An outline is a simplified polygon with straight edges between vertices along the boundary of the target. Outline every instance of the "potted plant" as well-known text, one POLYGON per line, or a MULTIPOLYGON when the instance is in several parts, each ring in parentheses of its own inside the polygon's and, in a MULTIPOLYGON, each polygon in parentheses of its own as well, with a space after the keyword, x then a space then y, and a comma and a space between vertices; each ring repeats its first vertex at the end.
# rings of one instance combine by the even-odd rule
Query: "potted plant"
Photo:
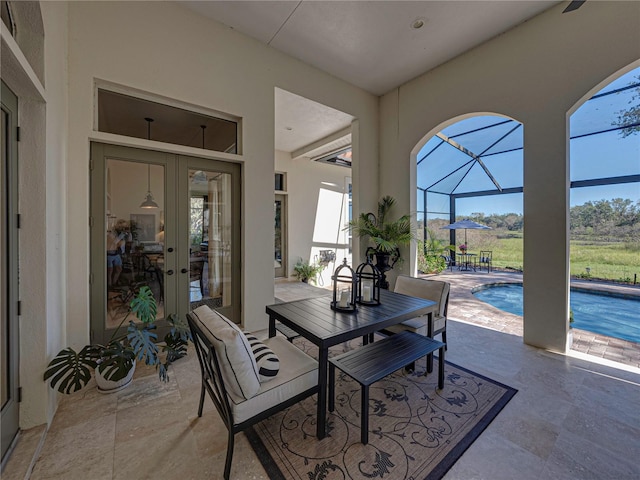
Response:
POLYGON ((317 275, 321 273, 325 266, 315 263, 311 264, 308 262, 300 259, 294 267, 294 274, 297 279, 303 281, 301 282, 308 283, 310 279, 315 284, 317 275))
POLYGON ((130 383, 135 367, 136 361, 143 361, 148 365, 158 366, 159 376, 162 381, 168 381, 168 367, 174 361, 186 355, 187 343, 190 338, 190 332, 185 321, 179 321, 173 313, 166 318, 171 325, 171 330, 164 338, 165 345, 161 349, 166 352, 164 363, 159 354, 155 322, 157 310, 157 305, 153 294, 148 286, 142 286, 130 303, 128 313, 122 320, 106 345, 94 344, 86 345, 79 353, 70 348, 62 349, 49 364, 44 375, 44 380, 49 382, 52 387, 65 394, 73 393, 85 387, 91 379, 91 372, 95 369, 99 390, 104 391, 116 391, 125 387, 130 383), (130 320, 126 332, 121 334, 120 330, 132 313, 141 323, 130 320))
POLYGON ((377 215, 371 212, 362 214, 357 218, 349 222, 347 228, 360 237, 368 237, 373 244, 366 252, 366 256, 376 258, 376 266, 381 273, 380 287, 385 289, 389 286, 384 273, 391 269, 400 258, 400 252, 399 247, 410 244, 411 240, 415 238, 415 233, 412 228, 410 215, 406 214, 394 221, 388 219, 389 213, 395 203, 395 199, 390 196, 385 196, 378 203, 377 215))

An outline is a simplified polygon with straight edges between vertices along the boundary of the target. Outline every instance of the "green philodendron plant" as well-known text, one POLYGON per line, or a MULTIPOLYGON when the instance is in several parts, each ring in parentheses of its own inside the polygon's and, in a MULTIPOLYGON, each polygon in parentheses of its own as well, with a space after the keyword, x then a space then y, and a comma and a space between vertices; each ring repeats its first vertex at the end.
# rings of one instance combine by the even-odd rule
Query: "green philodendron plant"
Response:
POLYGON ((62 349, 49 364, 44 375, 44 381, 49 380, 51 386, 62 393, 68 394, 73 393, 85 387, 91 379, 92 371, 97 369, 106 380, 117 381, 124 379, 133 367, 135 361, 143 361, 148 365, 158 366, 159 376, 162 381, 168 381, 168 367, 174 361, 186 355, 187 351, 187 343, 192 338, 186 321, 180 321, 174 314, 168 315, 167 320, 171 326, 170 332, 165 335, 162 351, 166 353, 164 363, 159 355, 155 322, 157 311, 157 304, 152 292, 148 286, 142 286, 130 303, 129 310, 116 329, 106 345, 94 344, 86 345, 79 353, 71 348, 62 349), (131 314, 135 315, 139 323, 130 320, 125 334, 118 333, 131 314))

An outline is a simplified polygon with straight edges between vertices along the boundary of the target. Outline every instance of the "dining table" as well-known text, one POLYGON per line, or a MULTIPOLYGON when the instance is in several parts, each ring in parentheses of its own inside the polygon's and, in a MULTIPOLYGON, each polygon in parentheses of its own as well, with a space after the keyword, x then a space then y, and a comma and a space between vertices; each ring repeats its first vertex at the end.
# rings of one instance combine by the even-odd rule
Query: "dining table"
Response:
MULTIPOLYGON (((331 309, 332 295, 269 305, 265 309, 269 317, 269 337, 276 336, 276 320, 295 331, 318 347, 318 384, 319 388, 317 406, 317 436, 319 440, 326 436, 327 395, 328 385, 328 364, 329 348, 362 336, 364 344, 373 339, 373 334, 388 327, 419 316, 427 316, 428 324, 428 336, 432 336, 433 328, 433 314, 438 304, 433 301, 392 292, 385 290, 380 290, 380 305, 358 305, 355 313, 331 309)), ((428 371, 432 371, 433 355, 428 355, 428 371)))
POLYGON ((463 253, 457 253, 458 260, 459 270, 463 271, 467 271, 476 270, 475 264, 475 260, 478 254, 465 252, 463 253))

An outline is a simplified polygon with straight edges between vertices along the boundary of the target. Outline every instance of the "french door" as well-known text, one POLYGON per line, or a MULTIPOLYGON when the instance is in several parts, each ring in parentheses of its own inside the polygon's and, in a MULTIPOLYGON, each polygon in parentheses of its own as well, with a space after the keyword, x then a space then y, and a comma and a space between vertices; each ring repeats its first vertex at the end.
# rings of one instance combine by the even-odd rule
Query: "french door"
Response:
POLYGON ((7 453, 19 429, 19 381, 18 377, 19 363, 18 337, 19 333, 18 310, 18 291, 19 287, 18 264, 18 239, 17 220, 18 208, 17 141, 16 137, 17 117, 17 98, 2 81, 1 88, 1 125, 0 212, 0 241, 2 256, 0 263, 0 319, 1 327, 0 334, 1 342, 0 346, 1 448, 3 464, 7 453))
POLYGON ((240 233, 240 170, 238 164, 124 147, 93 143, 91 154, 91 327, 93 340, 107 341, 117 328, 125 327, 132 318, 126 318, 130 301, 143 286, 149 287, 155 296, 158 306, 159 337, 164 335, 165 319, 171 313, 183 318, 188 311, 202 304, 209 305, 235 321, 240 323, 240 261, 238 248, 240 233))

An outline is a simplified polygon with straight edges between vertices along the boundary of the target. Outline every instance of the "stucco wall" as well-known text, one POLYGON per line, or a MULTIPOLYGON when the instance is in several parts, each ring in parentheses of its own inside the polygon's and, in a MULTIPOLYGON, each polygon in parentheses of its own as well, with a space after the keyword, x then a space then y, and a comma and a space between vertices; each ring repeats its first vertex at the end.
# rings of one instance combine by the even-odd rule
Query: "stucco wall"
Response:
POLYGON ((568 119, 571 112, 613 76, 628 71, 640 57, 640 2, 587 2, 581 9, 570 14, 562 14, 563 4, 549 11, 386 94, 381 100, 381 137, 380 192, 395 196, 403 209, 415 211, 415 164, 417 152, 432 135, 444 126, 470 114, 495 113, 509 116, 524 124, 524 211, 526 227, 524 237, 524 339, 526 343, 559 351, 565 351, 567 335, 569 262, 568 247, 568 119))
POLYGON ((288 204, 288 251, 289 255, 288 274, 293 277, 293 268, 297 260, 302 259, 310 262, 314 261, 320 250, 332 250, 336 255, 336 261, 329 264, 318 280, 319 284, 330 285, 330 277, 336 267, 348 253, 345 234, 343 230, 345 219, 349 217, 346 211, 348 191, 346 187, 347 178, 351 176, 351 169, 311 161, 307 159, 292 160, 289 153, 276 150, 275 161, 276 170, 287 174, 287 195, 291 200, 288 204))
POLYGON ((18 144, 18 182, 21 225, 19 232, 19 265, 20 275, 19 294, 22 306, 20 319, 19 344, 20 355, 19 384, 22 388, 22 401, 20 405, 20 428, 25 429, 47 422, 52 418, 56 406, 57 394, 49 389, 41 378, 50 357, 64 346, 66 294, 65 273, 66 264, 65 233, 65 170, 67 127, 66 89, 67 17, 66 5, 46 3, 41 6, 30 5, 31 15, 19 16, 20 20, 30 23, 17 26, 29 31, 35 37, 42 38, 43 32, 47 39, 43 49, 41 43, 28 41, 18 45, 2 26, 2 78, 18 97, 18 120, 21 130, 21 138, 18 144), (30 63, 34 58, 38 59, 35 71, 30 63), (20 48, 34 50, 24 52, 20 48))
MULTIPOLYGON (((246 329, 257 330, 266 327, 265 305, 273 301, 273 243, 255 239, 273 236, 274 112, 274 87, 281 88, 348 113, 360 119, 361 141, 353 146, 365 163, 372 163, 366 175, 377 175, 377 98, 359 89, 282 54, 226 27, 198 16, 173 2, 69 2, 69 104, 68 217, 79 220, 68 223, 69 250, 75 253, 68 265, 68 289, 75 293, 68 305, 69 321, 67 331, 71 344, 80 345, 88 338, 88 316, 89 234, 85 220, 88 216, 88 164, 90 139, 147 146, 146 141, 126 141, 93 131, 93 79, 105 80, 184 102, 236 115, 243 118, 243 136, 242 155, 222 157, 243 164, 243 259, 243 318, 246 329)), ((365 203, 374 203, 377 193, 368 190, 356 200, 365 203)), ((195 150, 174 148, 173 151, 195 154, 195 150)))

